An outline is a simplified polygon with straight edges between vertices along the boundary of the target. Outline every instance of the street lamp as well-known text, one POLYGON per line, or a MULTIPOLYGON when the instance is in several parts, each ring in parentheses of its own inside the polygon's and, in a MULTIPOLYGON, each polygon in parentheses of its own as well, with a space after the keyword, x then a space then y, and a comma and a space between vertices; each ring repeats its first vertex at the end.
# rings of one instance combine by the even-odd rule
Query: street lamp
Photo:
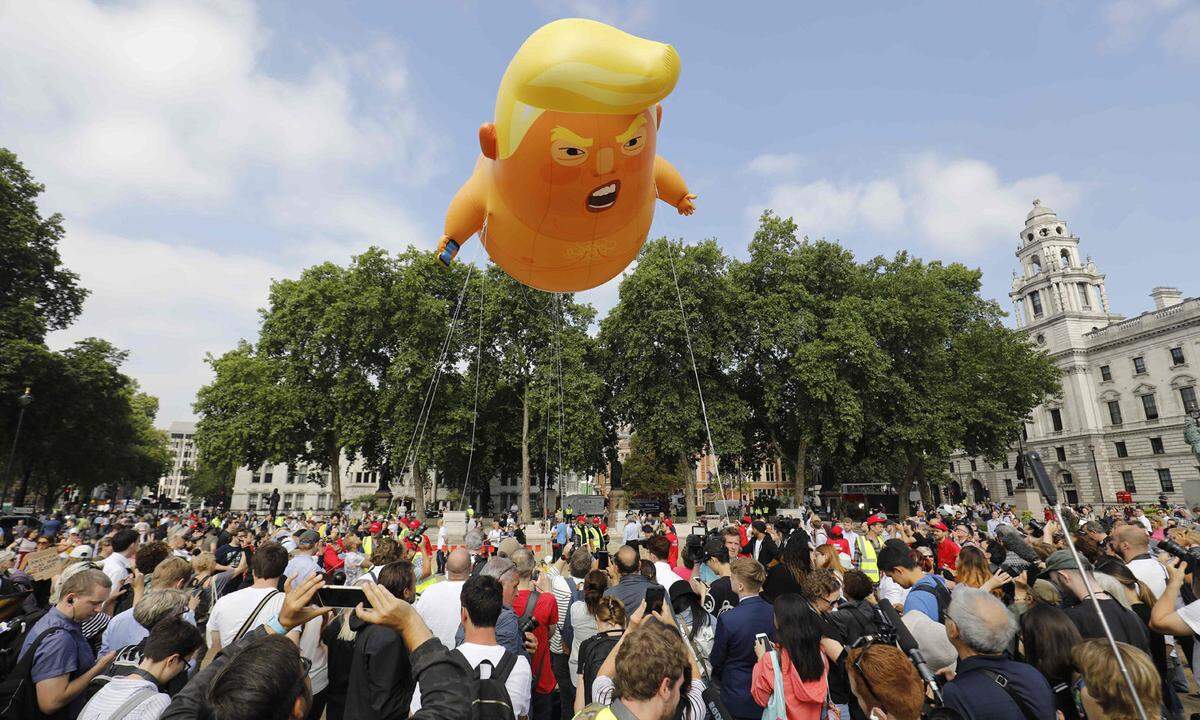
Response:
POLYGON ((4 493, 6 496, 11 479, 12 468, 16 449, 18 444, 23 422, 23 418, 27 407, 33 402, 33 398, 30 388, 27 387, 22 395, 17 398, 19 409, 18 421, 5 472, 4 487, 4 493))

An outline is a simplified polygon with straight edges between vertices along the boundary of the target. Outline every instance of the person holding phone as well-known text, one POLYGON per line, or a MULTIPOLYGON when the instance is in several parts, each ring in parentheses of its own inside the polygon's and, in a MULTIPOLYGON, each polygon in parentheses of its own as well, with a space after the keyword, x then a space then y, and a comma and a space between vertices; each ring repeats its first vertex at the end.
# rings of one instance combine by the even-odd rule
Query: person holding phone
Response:
POLYGON ((774 603, 774 622, 779 642, 774 644, 764 632, 757 635, 754 650, 758 659, 753 669, 750 695, 759 706, 765 707, 775 692, 782 692, 785 700, 788 720, 813 720, 818 718, 829 691, 828 680, 829 662, 821 651, 822 623, 819 617, 798 594, 783 594, 774 603), (782 688, 775 688, 776 662, 783 682, 782 688))
POLYGON ((774 612, 772 606, 761 598, 760 594, 765 578, 765 571, 759 563, 749 558, 737 558, 730 565, 732 587, 739 597, 738 605, 719 616, 711 658, 714 679, 718 679, 721 686, 720 699, 736 718, 761 718, 762 708, 750 693, 753 669, 758 660, 754 647, 754 639, 759 633, 766 634, 773 643, 776 637, 774 612))

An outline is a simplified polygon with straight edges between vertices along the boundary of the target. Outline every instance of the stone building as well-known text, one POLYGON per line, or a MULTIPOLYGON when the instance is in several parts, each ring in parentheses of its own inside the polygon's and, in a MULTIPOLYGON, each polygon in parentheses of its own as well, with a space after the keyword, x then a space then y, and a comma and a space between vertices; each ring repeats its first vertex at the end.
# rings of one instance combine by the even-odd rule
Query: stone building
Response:
POLYGON ((168 447, 171 454, 171 467, 167 474, 161 477, 158 484, 158 495, 173 500, 186 500, 188 496, 188 488, 182 481, 186 471, 194 465, 196 457, 196 451, 193 439, 195 432, 195 423, 175 421, 171 423, 168 429, 168 447))
MULTIPOLYGON (((1024 429, 1025 446, 1038 450, 1064 502, 1115 503, 1117 491, 1128 491, 1136 502, 1154 502, 1161 493, 1175 501, 1200 502, 1200 464, 1183 439, 1185 416, 1197 413, 1197 379, 1200 375, 1200 298, 1185 298, 1177 288, 1157 287, 1150 292, 1155 308, 1130 319, 1111 313, 1104 276, 1091 258, 1080 255, 1080 240, 1052 210, 1036 200, 1020 233, 1016 254, 1021 268, 1014 273, 1010 295, 1017 325, 1062 369, 1062 395, 1034 409, 1024 429)), ((1014 496, 1016 447, 998 467, 960 453, 951 458, 949 487, 950 496, 1006 501, 1014 496)))

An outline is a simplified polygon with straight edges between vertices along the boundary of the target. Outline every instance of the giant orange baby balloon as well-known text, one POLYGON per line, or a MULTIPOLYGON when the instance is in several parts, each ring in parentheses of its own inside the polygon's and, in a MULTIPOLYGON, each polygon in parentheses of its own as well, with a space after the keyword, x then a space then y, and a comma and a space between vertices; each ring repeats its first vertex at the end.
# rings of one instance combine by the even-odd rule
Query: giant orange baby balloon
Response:
POLYGON ((656 152, 656 134, 663 114, 659 102, 673 90, 679 75, 679 57, 672 46, 639 38, 602 23, 581 19, 564 19, 542 26, 523 43, 505 72, 498 93, 494 123, 484 124, 478 133, 482 152, 471 176, 451 201, 438 251, 447 265, 464 242, 478 232, 491 259, 521 283, 546 291, 563 292, 590 289, 616 276, 637 256, 651 226, 656 197, 672 205, 684 216, 694 212, 693 198, 679 172, 656 152))

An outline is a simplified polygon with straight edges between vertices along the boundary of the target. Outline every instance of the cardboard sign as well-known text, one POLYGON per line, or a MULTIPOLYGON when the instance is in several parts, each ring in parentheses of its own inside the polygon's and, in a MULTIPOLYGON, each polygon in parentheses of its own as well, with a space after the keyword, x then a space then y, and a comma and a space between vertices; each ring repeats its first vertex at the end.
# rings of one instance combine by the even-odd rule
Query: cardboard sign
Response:
POLYGON ((63 562, 55 548, 38 551, 26 555, 23 570, 35 580, 47 580, 58 574, 62 566, 63 562))

